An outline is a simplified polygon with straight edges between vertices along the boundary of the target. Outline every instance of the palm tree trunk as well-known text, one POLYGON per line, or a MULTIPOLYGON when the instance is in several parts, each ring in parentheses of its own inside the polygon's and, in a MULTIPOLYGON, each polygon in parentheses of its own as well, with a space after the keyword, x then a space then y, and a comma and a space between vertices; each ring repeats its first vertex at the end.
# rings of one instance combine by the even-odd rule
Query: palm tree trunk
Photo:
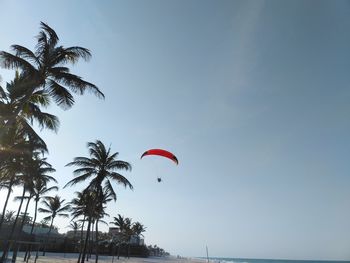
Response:
POLYGON ((90 217, 89 219, 87 229, 87 230, 84 246, 82 255, 81 259, 81 263, 84 263, 85 262, 85 258, 87 247, 88 240, 89 238, 91 223, 92 219, 90 217))
POLYGON ((77 263, 80 263, 81 255, 82 255, 83 245, 83 231, 86 217, 84 215, 83 222, 81 231, 80 242, 80 248, 79 255, 77 263))
POLYGON ((48 232, 46 241, 43 248, 43 255, 44 257, 46 253, 45 248, 45 244, 49 242, 49 239, 53 223, 54 217, 52 217, 50 227, 48 232))
POLYGON ((31 196, 29 196, 28 199, 25 209, 24 215, 22 220, 21 225, 18 232, 17 231, 17 235, 19 235, 23 229, 24 224, 25 222, 26 216, 28 209, 31 198, 31 196))
MULTIPOLYGON (((7 243, 4 246, 4 248, 2 256, 0 262, 5 262, 5 260, 7 256, 8 251, 10 247, 10 243, 12 240, 15 230, 15 229, 18 219, 22 206, 24 198, 23 200, 25 193, 26 190, 24 186, 23 188, 22 196, 21 200, 16 217, 11 229, 10 235, 9 235, 7 243)), ((15 243, 15 241, 12 242, 15 243)))
MULTIPOLYGON (((28 199, 25 209, 24 215, 20 226, 15 237, 15 241, 16 239, 17 241, 22 233, 22 231, 26 217, 27 212, 31 197, 29 195, 28 199)), ((16 247, 13 253, 12 262, 15 262, 16 261, 17 253, 17 249, 16 247)))
POLYGON ((87 262, 91 257, 92 251, 94 239, 94 234, 93 236, 95 222, 93 221, 91 225, 91 233, 89 243, 89 252, 87 256, 87 262))
MULTIPOLYGON (((33 220, 31 228, 30 234, 31 240, 33 237, 33 233, 36 220, 37 216, 37 210, 38 202, 39 200, 35 198, 35 211, 33 220)), ((30 252, 32 248, 32 244, 31 246, 30 244, 29 249, 27 249, 25 255, 24 260, 26 261, 28 256, 29 259, 30 257, 30 252), (28 254, 29 252, 29 256, 28 254)), ((31 241, 33 241, 32 239, 31 241)))
POLYGON ((13 184, 13 180, 11 180, 8 186, 8 191, 7 195, 3 209, 3 210, 0 222, 0 232, 1 234, 1 230, 3 223, 4 219, 7 206, 8 202, 12 189, 13 184))
POLYGON ((98 220, 96 220, 96 247, 95 245, 96 252, 95 263, 98 263, 98 250, 99 246, 98 241, 98 220))
POLYGON ((33 234, 34 229, 37 216, 37 212, 38 208, 37 205, 38 207, 38 201, 40 200, 36 199, 35 202, 35 212, 33 221, 30 233, 31 237, 33 234))

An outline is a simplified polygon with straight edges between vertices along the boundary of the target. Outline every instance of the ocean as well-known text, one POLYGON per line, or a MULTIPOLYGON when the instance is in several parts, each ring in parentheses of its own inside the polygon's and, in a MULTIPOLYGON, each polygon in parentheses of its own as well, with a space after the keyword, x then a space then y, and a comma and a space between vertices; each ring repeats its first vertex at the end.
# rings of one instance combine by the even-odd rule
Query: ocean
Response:
MULTIPOLYGON (((210 257, 210 262, 217 263, 350 263, 350 261, 335 261, 317 260, 289 260, 269 259, 251 259, 231 258, 224 258, 210 257)), ((202 258, 205 259, 207 258, 202 258)))

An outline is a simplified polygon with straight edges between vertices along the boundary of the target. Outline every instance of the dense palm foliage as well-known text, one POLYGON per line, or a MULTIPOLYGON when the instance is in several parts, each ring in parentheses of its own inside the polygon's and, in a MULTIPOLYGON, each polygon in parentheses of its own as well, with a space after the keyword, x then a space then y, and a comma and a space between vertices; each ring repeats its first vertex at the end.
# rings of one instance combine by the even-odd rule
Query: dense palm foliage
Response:
MULTIPOLYGON (((88 186, 84 189, 69 203, 57 195, 53 197, 47 196, 51 190, 58 190, 57 186, 49 186, 50 182, 57 183, 56 179, 48 174, 55 171, 44 156, 48 153, 48 147, 35 127, 51 130, 57 132, 59 125, 59 118, 43 110, 53 103, 64 109, 68 109, 74 105, 75 101, 74 95, 82 95, 88 91, 100 98, 104 98, 104 94, 93 84, 70 72, 69 66, 76 64, 80 59, 88 61, 92 55, 88 49, 76 46, 66 47, 59 45, 59 39, 55 31, 46 24, 41 22, 36 45, 33 51, 23 46, 17 45, 11 45, 11 52, 0 51, 0 66, 7 69, 15 69, 15 78, 0 88, 0 190, 7 191, 5 201, 0 218, 0 239, 4 237, 1 231, 6 227, 7 234, 0 263, 5 262, 10 247, 14 247, 13 263, 16 259, 16 243, 21 236, 24 225, 31 224, 30 237, 34 237, 34 228, 39 225, 48 228, 45 244, 49 242, 55 218, 60 217, 68 217, 69 210, 74 220, 71 225, 74 231, 74 241, 77 240, 78 229, 81 229, 80 236, 80 254, 78 262, 84 263, 87 256, 88 245, 94 243, 96 255, 95 259, 98 263, 99 243, 99 224, 103 222, 103 218, 107 216, 106 209, 108 203, 117 199, 117 194, 112 183, 120 184, 126 188, 133 189, 132 185, 127 178, 122 175, 119 171, 131 171, 131 165, 127 162, 118 159, 119 152, 114 153, 100 141, 88 142, 89 157, 77 157, 66 166, 75 166, 74 178, 65 185, 72 186, 88 180, 88 186), (16 199, 19 203, 17 212, 6 210, 14 187, 20 188, 22 192, 16 199), (33 221, 28 220, 28 207, 33 200, 35 205, 33 221), (38 213, 48 214, 40 223, 36 223, 38 213), (40 201, 43 207, 37 208, 40 201), (23 218, 21 215, 24 206, 23 218), (84 228, 86 233, 83 239, 84 228)), ((132 223, 131 219, 118 215, 113 222, 120 229, 118 245, 127 243, 129 252, 131 236, 140 236, 146 229, 140 222, 132 223)), ((45 255, 45 246, 43 250, 45 255)))
MULTIPOLYGON (((37 37, 37 44, 34 52, 24 46, 16 45, 10 46, 14 54, 10 53, 4 51, 0 52, 0 58, 3 67, 9 69, 20 69, 22 77, 30 87, 23 95, 23 100, 27 100, 33 93, 47 94, 60 106, 64 108, 70 108, 74 103, 74 99, 71 92, 78 94, 83 94, 87 91, 91 92, 100 97, 104 97, 103 93, 93 84, 85 81, 80 77, 71 73, 69 69, 66 65, 78 63, 79 59, 89 60, 91 56, 90 51, 86 48, 74 46, 66 48, 59 45, 59 39, 55 31, 45 23, 41 22, 41 30, 37 37)), ((17 112, 21 111, 24 108, 18 108, 17 112)))
MULTIPOLYGON (((11 45, 11 52, 0 51, 0 66, 7 69, 16 69, 15 78, 0 89, 0 185, 2 189, 6 189, 7 193, 0 220, 0 233, 5 219, 5 213, 10 196, 14 187, 18 186, 22 187, 22 195, 18 199, 20 203, 9 238, 13 237, 23 203, 26 199, 26 211, 32 198, 34 198, 36 204, 34 220, 32 224, 32 234, 36 217, 37 205, 41 197, 54 188, 46 188, 49 180, 55 181, 53 177, 45 177, 42 173, 52 172, 53 168, 49 166, 43 167, 45 162, 41 163, 42 167, 38 166, 35 159, 38 152, 47 153, 47 148, 46 144, 32 126, 37 124, 40 129, 49 129, 57 132, 59 122, 57 117, 42 110, 50 105, 52 101, 64 109, 70 108, 74 103, 73 93, 81 95, 90 91, 102 99, 104 94, 93 84, 70 72, 69 66, 77 63, 80 59, 87 60, 91 57, 89 49, 76 46, 65 48, 59 44, 59 39, 55 31, 45 23, 40 23, 41 29, 37 37, 37 43, 34 51, 19 45, 11 45)), ((4 263, 9 245, 7 241, 0 261, 4 263)), ((19 230, 23 227, 25 216, 19 230)))
MULTIPOLYGON (((105 214, 105 204, 112 200, 116 200, 117 196, 112 186, 112 182, 116 182, 123 185, 125 187, 133 188, 132 184, 124 176, 117 172, 117 170, 131 170, 131 165, 127 162, 117 159, 118 153, 112 153, 110 148, 106 149, 105 145, 101 141, 97 140, 96 142, 90 142, 87 144, 90 155, 90 158, 86 157, 78 157, 74 158, 73 162, 68 163, 67 166, 79 166, 74 171, 75 178, 68 182, 65 186, 73 185, 91 179, 87 187, 80 195, 80 199, 76 200, 73 216, 82 215, 86 218, 88 222, 86 239, 83 248, 80 262, 84 263, 90 228, 93 221, 96 221, 96 225, 98 226, 98 222, 105 214), (91 210, 91 203, 95 204, 94 210, 91 210)), ((96 253, 96 262, 98 259, 98 253, 96 253)))

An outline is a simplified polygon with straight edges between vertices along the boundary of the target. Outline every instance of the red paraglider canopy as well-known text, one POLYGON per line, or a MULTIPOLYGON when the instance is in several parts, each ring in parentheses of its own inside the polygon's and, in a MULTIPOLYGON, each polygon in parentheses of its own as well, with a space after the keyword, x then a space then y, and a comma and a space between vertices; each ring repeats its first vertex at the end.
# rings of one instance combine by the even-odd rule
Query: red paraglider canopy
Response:
POLYGON ((148 150, 142 154, 141 159, 145 156, 150 155, 156 155, 165 157, 170 159, 176 163, 178 166, 178 160, 176 156, 170 152, 162 149, 151 149, 149 150, 148 150))

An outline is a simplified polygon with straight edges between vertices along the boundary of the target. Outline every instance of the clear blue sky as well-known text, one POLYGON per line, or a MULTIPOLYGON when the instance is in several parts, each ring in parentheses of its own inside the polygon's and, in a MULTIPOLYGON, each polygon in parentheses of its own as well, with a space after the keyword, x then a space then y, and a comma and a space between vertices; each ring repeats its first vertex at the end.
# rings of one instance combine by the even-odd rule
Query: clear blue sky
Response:
MULTIPOLYGON (((212 256, 309 259, 350 259, 350 139, 350 1, 180 1, 23 1, 1 0, 0 33, 0 50, 8 51, 11 44, 20 44, 33 49, 40 21, 46 22, 55 29, 65 46, 79 45, 91 49, 94 58, 88 63, 81 62, 71 70, 97 85, 106 95, 105 102, 90 95, 76 98, 77 104, 70 110, 65 112, 52 106, 49 110, 60 117, 61 126, 57 134, 45 131, 41 133, 47 142, 50 150, 49 160, 57 170, 55 175, 61 187, 72 178, 72 168, 63 167, 76 156, 87 156, 86 142, 99 139, 120 153, 120 158, 133 164, 133 171, 125 174, 135 186, 134 192, 117 186, 118 202, 109 204, 108 213, 113 217, 119 213, 141 222, 147 227, 146 244, 157 244, 174 254, 189 256, 204 256, 206 244, 212 256), (180 162, 179 166, 160 158, 138 158, 148 148, 164 148, 176 153, 180 162), (164 179, 162 183, 155 182, 158 175, 164 179)), ((73 188, 60 190, 59 194, 70 201, 74 192, 82 189, 84 184, 73 188)), ((13 77, 13 72, 1 69, 2 85, 13 77)), ((56 219, 61 232, 67 231, 68 220, 56 219)), ((0 191, 1 207, 5 193, 0 191)))

